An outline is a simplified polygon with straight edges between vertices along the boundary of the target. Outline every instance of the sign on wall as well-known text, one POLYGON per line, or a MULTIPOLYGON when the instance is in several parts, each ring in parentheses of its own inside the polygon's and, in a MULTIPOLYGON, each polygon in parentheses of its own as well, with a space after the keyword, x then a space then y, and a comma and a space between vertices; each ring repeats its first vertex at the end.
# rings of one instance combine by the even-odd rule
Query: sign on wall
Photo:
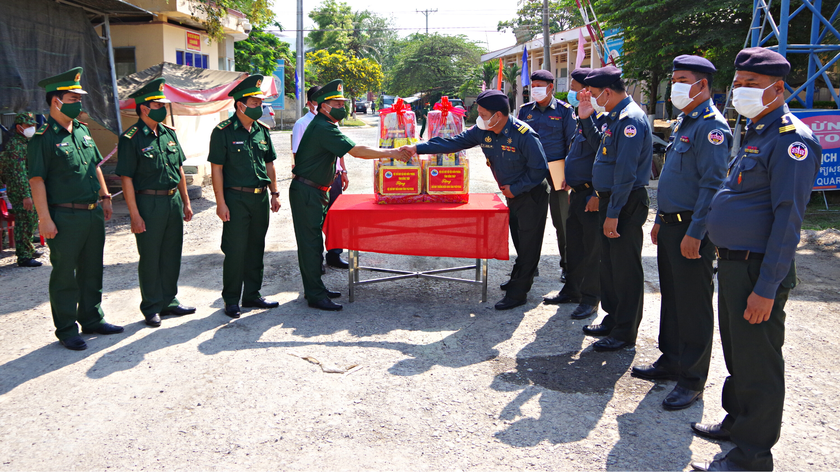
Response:
POLYGON ((284 90, 285 85, 284 82, 285 65, 283 59, 278 59, 276 69, 272 74, 272 79, 279 94, 275 97, 263 100, 268 103, 271 103, 273 108, 281 110, 284 110, 285 101, 284 90))
POLYGON ((811 129, 819 140, 822 147, 822 161, 820 170, 815 181, 813 189, 823 191, 840 190, 840 110, 799 110, 795 109, 791 112, 811 129))
POLYGON ((201 51, 201 35, 196 33, 190 32, 186 32, 186 49, 193 51, 201 51))

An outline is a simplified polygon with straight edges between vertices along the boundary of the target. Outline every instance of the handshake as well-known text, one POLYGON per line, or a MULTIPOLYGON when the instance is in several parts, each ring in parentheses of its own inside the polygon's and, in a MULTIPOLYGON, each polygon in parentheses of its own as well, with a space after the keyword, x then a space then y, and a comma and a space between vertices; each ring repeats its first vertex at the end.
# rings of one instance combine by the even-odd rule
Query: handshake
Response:
POLYGON ((391 158, 399 160, 404 162, 408 162, 416 152, 416 146, 412 145, 406 145, 399 148, 387 150, 384 152, 388 153, 391 158))

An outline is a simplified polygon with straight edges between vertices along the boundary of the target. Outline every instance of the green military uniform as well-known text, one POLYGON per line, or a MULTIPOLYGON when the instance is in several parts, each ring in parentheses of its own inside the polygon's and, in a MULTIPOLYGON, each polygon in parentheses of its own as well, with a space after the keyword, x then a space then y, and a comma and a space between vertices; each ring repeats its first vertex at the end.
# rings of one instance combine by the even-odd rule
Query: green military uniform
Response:
MULTIPOLYGON (((23 265, 30 260, 36 258, 36 251, 31 239, 38 225, 38 217, 34 209, 26 210, 23 205, 23 200, 31 197, 27 167, 27 149, 28 141, 25 136, 16 133, 6 144, 5 152, 0 155, 0 173, 7 189, 7 194, 12 206, 11 212, 15 220, 14 240, 18 265, 23 265)), ((33 125, 37 123, 32 113, 21 113, 16 116, 15 125, 33 125)))
MULTIPOLYGON (((294 178, 290 185, 289 198, 298 249, 299 265, 304 287, 304 296, 309 303, 315 303, 327 298, 327 290, 321 279, 321 256, 324 249, 322 228, 329 203, 328 191, 335 176, 337 158, 346 154, 355 146, 354 142, 339 130, 337 124, 328 119, 325 115, 319 112, 308 126, 302 138, 295 157, 294 178)), ((339 79, 323 86, 316 97, 319 107, 324 101, 343 97, 342 83, 339 79)))
MULTIPOLYGON (((174 129, 160 123, 153 132, 141 118, 136 124, 126 130, 119 139, 116 175, 131 177, 135 192, 137 208, 145 224, 145 232, 135 234, 139 254, 138 275, 142 299, 140 308, 145 317, 152 316, 179 306, 179 302, 176 298, 183 242, 183 202, 177 187, 181 180, 181 167, 185 158, 174 129)), ((129 96, 138 104, 147 104, 154 101, 168 104, 163 93, 164 78, 154 80, 129 96)))
MULTIPOLYGON (((93 330, 103 322, 104 315, 101 306, 103 271, 103 254, 105 238, 103 209, 97 204, 100 186, 96 171, 102 157, 85 124, 73 118, 71 132, 62 128, 51 116, 30 141, 27 149, 29 178, 41 177, 44 181, 49 213, 58 231, 55 238, 47 240, 50 251, 50 260, 53 267, 50 277, 49 290, 52 313, 58 339, 63 341, 78 336, 77 320, 85 331, 93 330), (59 206, 65 204, 86 204, 85 209, 59 206)), ((63 74, 41 81, 38 85, 46 88, 46 92, 61 91, 85 93, 79 84, 81 68, 76 68, 63 74)))
MULTIPOLYGON (((211 135, 208 162, 223 166, 224 199, 230 213, 230 220, 223 223, 223 231, 221 248, 225 256, 223 271, 223 284, 222 297, 226 305, 239 304, 240 296, 244 303, 262 298, 260 293, 263 277, 263 262, 265 239, 269 222, 269 200, 267 188, 271 183, 266 170, 266 164, 276 160, 276 153, 272 144, 268 127, 261 122, 255 121, 250 130, 245 129, 238 117, 234 116, 216 126, 211 135)), ((245 97, 265 98, 260 94, 261 76, 252 74, 229 93, 236 100, 245 97)))

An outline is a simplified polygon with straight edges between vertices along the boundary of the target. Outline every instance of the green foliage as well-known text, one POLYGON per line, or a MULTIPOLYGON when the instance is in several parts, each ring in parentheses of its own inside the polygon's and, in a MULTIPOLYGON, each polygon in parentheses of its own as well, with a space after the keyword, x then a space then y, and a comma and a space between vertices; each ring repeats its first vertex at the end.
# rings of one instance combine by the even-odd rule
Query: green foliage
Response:
POLYGON ((493 61, 488 61, 482 64, 482 79, 487 89, 491 88, 493 79, 497 77, 498 71, 498 61, 497 60, 493 61))
POLYGON ((381 67, 375 62, 366 58, 358 58, 346 55, 341 51, 331 54, 324 50, 319 50, 306 54, 306 60, 311 66, 314 77, 310 78, 315 83, 325 84, 336 79, 342 79, 344 84, 344 94, 353 98, 351 110, 354 110, 355 100, 366 92, 375 92, 380 90, 383 78, 381 67))
POLYGON ((336 0, 323 0, 320 6, 309 13, 310 18, 316 23, 316 29, 307 35, 307 45, 316 50, 322 49, 331 53, 342 52, 353 57, 373 59, 377 62, 381 62, 390 43, 396 40, 396 31, 390 27, 391 21, 384 17, 368 10, 354 12, 349 4, 336 0))
POLYGON ((458 97, 474 96, 479 94, 481 90, 481 85, 483 81, 482 76, 482 66, 475 66, 469 73, 468 77, 458 90, 458 97))
POLYGON ((563 91, 565 92, 555 92, 554 96, 555 98, 563 101, 567 101, 568 93, 568 91, 563 91))
POLYGON ((246 40, 234 43, 234 53, 236 70, 253 74, 269 75, 275 70, 278 59, 285 59, 287 64, 292 55, 289 44, 281 41, 274 35, 258 29, 253 29, 246 40))
POLYGON ((520 65, 514 63, 504 67, 502 73, 505 80, 510 85, 510 91, 508 96, 512 107, 516 102, 517 88, 517 79, 520 76, 522 69, 520 65))
POLYGON ((274 16, 272 0, 194 0, 189 3, 194 22, 199 21, 206 30, 209 37, 217 42, 223 40, 225 35, 221 21, 227 16, 228 8, 244 13, 254 29, 263 29, 274 22, 274 16), (200 19, 196 16, 201 15, 205 17, 200 19))
MULTIPOLYGON (((497 26, 497 31, 513 30, 518 36, 522 32, 525 42, 543 33, 543 1, 525 0, 517 12, 517 17, 506 21, 500 21, 497 26)), ((583 22, 574 0, 555 0, 549 2, 549 30, 551 34, 581 26, 583 22)))
POLYGON ((435 34, 415 34, 400 42, 400 50, 394 58, 394 64, 388 72, 385 82, 387 92, 407 97, 418 92, 430 93, 435 91, 439 94, 453 96, 457 94, 459 89, 474 73, 475 68, 479 63, 483 48, 463 35, 446 36, 435 34))

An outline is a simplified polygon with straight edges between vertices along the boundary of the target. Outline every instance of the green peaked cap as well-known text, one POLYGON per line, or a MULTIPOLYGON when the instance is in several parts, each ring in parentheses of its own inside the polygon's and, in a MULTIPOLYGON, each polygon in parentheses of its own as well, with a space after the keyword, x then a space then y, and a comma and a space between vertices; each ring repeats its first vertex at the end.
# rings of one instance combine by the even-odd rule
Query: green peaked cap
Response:
POLYGON ((128 96, 128 98, 134 98, 137 105, 144 104, 147 102, 172 103, 167 99, 165 98, 164 89, 165 79, 161 77, 153 80, 148 83, 128 96))
POLYGON ((264 77, 261 75, 251 75, 243 80, 234 88, 228 94, 236 100, 248 97, 253 97, 263 99, 268 97, 262 93, 261 87, 264 77))
POLYGON ((38 84, 38 86, 44 88, 46 92, 65 91, 81 94, 87 94, 87 92, 83 90, 80 84, 80 80, 83 70, 81 67, 77 67, 60 74, 41 80, 38 84))
POLYGON ((343 92, 344 88, 342 79, 336 79, 323 86, 313 98, 319 105, 325 101, 330 100, 347 100, 343 92))

